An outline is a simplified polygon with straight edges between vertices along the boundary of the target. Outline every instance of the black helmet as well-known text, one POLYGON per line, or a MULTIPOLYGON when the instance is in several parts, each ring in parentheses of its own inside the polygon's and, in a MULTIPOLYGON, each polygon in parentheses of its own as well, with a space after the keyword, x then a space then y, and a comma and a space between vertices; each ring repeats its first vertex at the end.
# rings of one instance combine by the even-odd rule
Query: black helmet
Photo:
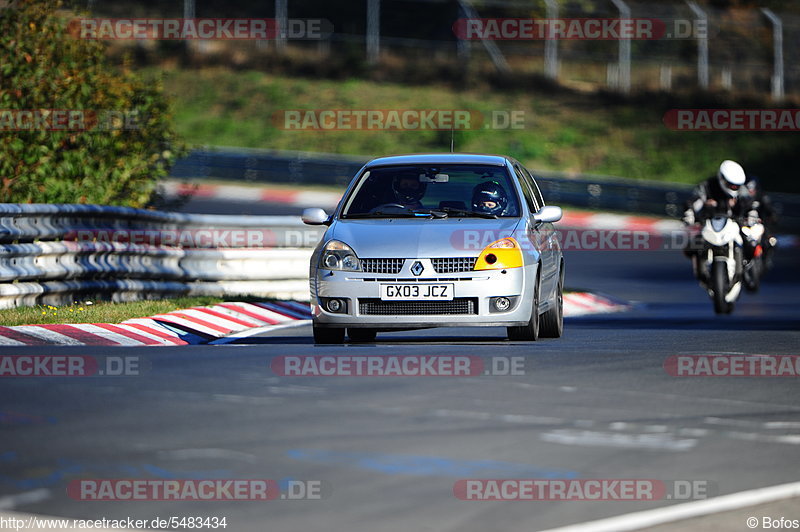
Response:
POLYGON ((472 197, 472 207, 473 211, 496 215, 502 214, 505 210, 508 204, 508 199, 506 193, 501 185, 494 181, 479 184, 474 187, 472 197), (495 203, 495 207, 487 207, 483 202, 491 202, 495 203))
POLYGON ((417 174, 403 173, 394 176, 392 182, 392 188, 398 202, 405 204, 410 204, 418 202, 424 195, 427 187, 427 183, 421 182, 417 174), (412 186, 411 183, 417 183, 412 186))
POLYGON ((753 175, 747 177, 745 185, 751 195, 754 195, 758 193, 760 186, 759 178, 753 175))

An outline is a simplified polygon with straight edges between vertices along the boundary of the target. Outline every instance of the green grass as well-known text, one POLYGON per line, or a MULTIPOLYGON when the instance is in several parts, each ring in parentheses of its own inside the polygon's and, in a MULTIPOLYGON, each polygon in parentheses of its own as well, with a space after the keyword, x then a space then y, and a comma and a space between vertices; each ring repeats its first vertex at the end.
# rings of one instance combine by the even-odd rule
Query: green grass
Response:
MULTIPOLYGON (((208 68, 199 70, 164 70, 164 87, 174 98, 178 132, 190 143, 325 152, 371 156, 396 153, 449 150, 450 133, 446 131, 288 131, 273 126, 272 119, 274 112, 287 109, 467 109, 488 113, 494 110, 524 111, 526 128, 519 130, 499 130, 485 129, 456 132, 456 151, 501 153, 516 157, 534 169, 588 173, 673 182, 694 183, 711 174, 722 159, 736 158, 749 170, 760 175, 768 188, 800 192, 800 186, 784 172, 800 146, 800 136, 793 133, 703 132, 674 132, 662 125, 664 112, 679 105, 665 97, 627 101, 565 90, 555 93, 478 89, 457 90, 443 86, 411 86, 362 80, 312 80, 251 71, 235 71, 223 68, 208 68)), ((684 101, 682 107, 704 107, 710 105, 684 101)))
POLYGON ((207 296, 183 297, 166 300, 154 300, 116 303, 108 302, 95 302, 91 304, 87 302, 58 307, 49 305, 8 309, 4 309, 0 316, 0 325, 6 326, 48 324, 83 323, 119 323, 128 319, 148 316, 196 306, 208 306, 225 301, 225 299, 207 296))

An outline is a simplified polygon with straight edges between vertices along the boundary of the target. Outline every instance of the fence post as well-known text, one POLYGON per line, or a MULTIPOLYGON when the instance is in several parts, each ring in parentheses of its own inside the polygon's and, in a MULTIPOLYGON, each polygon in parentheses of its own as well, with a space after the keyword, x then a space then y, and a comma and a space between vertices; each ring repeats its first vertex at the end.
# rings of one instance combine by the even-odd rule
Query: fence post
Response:
MULTIPOLYGON (((504 74, 508 74, 510 69, 502 53, 499 49, 494 41, 492 40, 481 37, 480 40, 498 71, 504 74)), ((475 19, 479 18, 477 13, 469 3, 469 0, 458 0, 460 6, 469 19, 475 19)))
POLYGON ((195 0, 184 0, 183 19, 190 19, 195 17, 195 0))
MULTIPOLYGON (((629 36, 619 39, 619 65, 618 69, 619 75, 618 79, 619 87, 624 94, 629 94, 631 85, 630 69, 631 55, 631 45, 629 36)), ((619 11, 619 19, 631 19, 631 12, 629 6, 622 0, 611 0, 619 11)))
POLYGON ((286 34, 288 22, 288 0, 275 0, 275 7, 276 31, 275 43, 276 49, 279 53, 283 53, 286 48, 286 34))
MULTIPOLYGON (((708 43, 707 35, 707 31, 699 33, 698 38, 698 84, 703 89, 708 89, 709 83, 708 43)), ((704 27, 708 28, 708 16, 696 3, 687 0, 687 4, 696 16, 704 22, 704 27)))
MULTIPOLYGON (((553 80, 557 80, 559 67, 558 62, 558 41, 549 32, 545 39, 545 53, 544 62, 545 76, 553 80)), ((546 16, 549 21, 548 28, 552 28, 553 20, 558 18, 558 7, 557 0, 544 0, 546 8, 546 16)))
POLYGON ((762 8, 762 12, 770 21, 773 27, 774 61, 772 81, 772 96, 774 100, 779 101, 783 99, 784 95, 784 71, 783 48, 783 27, 782 20, 773 12, 767 8, 762 8))
MULTIPOLYGON (((459 60, 468 65, 470 59, 471 53, 471 44, 469 40, 461 38, 462 37, 456 34, 457 42, 457 56, 459 60)), ((464 19, 469 18, 461 5, 460 4, 458 9, 459 17, 460 18, 464 19)))
POLYGON ((670 90, 672 87, 672 67, 668 65, 660 65, 660 90, 670 90))
POLYGON ((377 63, 380 55, 380 0, 367 0, 367 33, 366 38, 367 56, 367 60, 369 64, 373 65, 377 63))

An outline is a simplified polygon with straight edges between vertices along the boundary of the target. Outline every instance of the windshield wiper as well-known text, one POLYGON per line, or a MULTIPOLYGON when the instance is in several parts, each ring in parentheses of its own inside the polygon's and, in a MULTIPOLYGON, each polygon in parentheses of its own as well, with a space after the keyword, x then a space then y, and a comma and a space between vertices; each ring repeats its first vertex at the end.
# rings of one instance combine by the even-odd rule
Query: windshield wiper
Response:
POLYGON ((463 209, 459 209, 451 207, 444 207, 436 209, 436 211, 445 213, 449 215, 465 216, 467 217, 472 216, 489 219, 497 219, 497 216, 493 214, 471 211, 463 209))
POLYGON ((416 209, 411 211, 418 216, 423 215, 441 219, 442 218, 446 218, 448 214, 439 209, 416 209))

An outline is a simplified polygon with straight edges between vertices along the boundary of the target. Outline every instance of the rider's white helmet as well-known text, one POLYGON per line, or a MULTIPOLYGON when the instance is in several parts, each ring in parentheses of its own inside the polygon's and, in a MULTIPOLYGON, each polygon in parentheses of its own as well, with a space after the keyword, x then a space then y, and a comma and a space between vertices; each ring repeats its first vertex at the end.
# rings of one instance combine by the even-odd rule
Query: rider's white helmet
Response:
POLYGON ((741 165, 731 160, 726 160, 721 163, 717 174, 721 187, 726 193, 732 197, 736 197, 741 186, 745 185, 746 177, 745 172, 741 165))

